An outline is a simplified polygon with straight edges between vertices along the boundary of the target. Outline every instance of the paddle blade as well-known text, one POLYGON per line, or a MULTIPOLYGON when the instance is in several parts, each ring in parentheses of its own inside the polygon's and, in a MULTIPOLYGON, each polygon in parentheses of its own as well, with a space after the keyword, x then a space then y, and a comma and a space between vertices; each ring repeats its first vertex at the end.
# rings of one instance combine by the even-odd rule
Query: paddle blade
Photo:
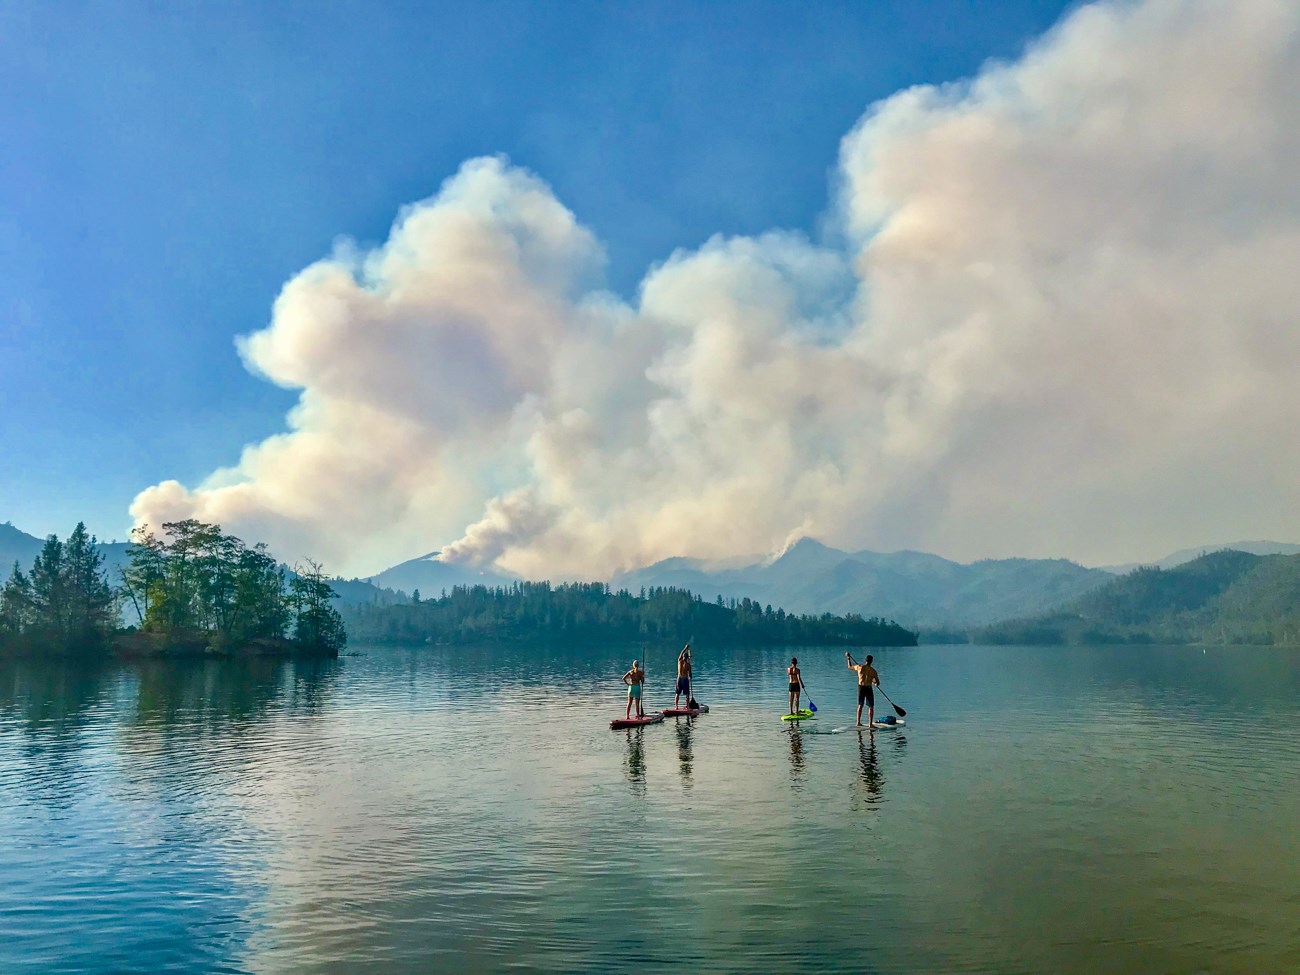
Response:
POLYGON ((897 705, 892 705, 895 711, 899 717, 905 717, 907 712, 902 708, 897 705))
POLYGON ((809 697, 808 702, 808 708, 811 712, 816 713, 818 709, 813 701, 809 697))

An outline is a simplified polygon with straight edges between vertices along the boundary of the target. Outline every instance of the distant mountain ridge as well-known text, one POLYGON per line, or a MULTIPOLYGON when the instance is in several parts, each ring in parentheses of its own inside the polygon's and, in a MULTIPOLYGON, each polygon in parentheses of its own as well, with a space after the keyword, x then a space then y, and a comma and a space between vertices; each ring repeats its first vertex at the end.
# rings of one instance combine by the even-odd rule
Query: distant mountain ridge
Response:
MULTIPOLYGON (((24 572, 28 570, 45 543, 44 539, 25 533, 8 522, 0 524, 0 571, 6 579, 16 561, 24 572)), ((99 542, 97 548, 104 556, 104 568, 109 571, 110 581, 116 582, 116 568, 126 564, 129 542, 99 542)))
MULTIPOLYGON (((1084 595, 1116 581, 1116 573, 1130 571, 1145 564, 1090 569, 1065 559, 1002 559, 960 563, 931 554, 906 550, 890 553, 844 551, 804 537, 787 547, 776 558, 715 561, 676 557, 618 575, 610 582, 615 588, 672 587, 690 590, 705 599, 746 597, 795 613, 880 616, 914 628, 964 630, 1010 620, 1024 622, 1070 605, 1084 595)), ((330 580, 345 605, 405 603, 417 590, 427 599, 459 586, 507 586, 521 580, 501 570, 440 562, 435 551, 393 566, 367 579, 330 580)), ((0 572, 6 577, 15 560, 27 570, 44 542, 7 522, 0 525, 0 572)), ((1300 545, 1255 540, 1224 547, 1252 557, 1300 555, 1300 545)), ((111 582, 127 560, 128 542, 100 543, 111 582)), ((1165 570, 1196 561, 1214 547, 1207 546, 1175 552, 1151 565, 1165 570)))
POLYGON ((1300 643, 1300 555, 1257 555, 1232 549, 1207 554, 1169 569, 1140 568, 1045 614, 995 624, 974 633, 976 642, 1022 644, 1205 643, 1270 645, 1300 643))
POLYGON ((491 568, 484 569, 439 561, 437 556, 441 553, 434 551, 421 556, 395 565, 365 580, 374 586, 404 592, 409 596, 418 589, 423 597, 438 597, 445 588, 448 592, 457 586, 484 585, 490 587, 509 584, 518 578, 491 568))
POLYGON ((1134 562, 1099 567, 1105 570, 1117 574, 1125 574, 1137 568, 1148 567, 1169 569, 1188 562, 1207 554, 1226 550, 1243 552, 1259 556, 1270 555, 1291 555, 1300 554, 1300 544, 1287 543, 1265 540, 1253 540, 1201 546, 1179 550, 1153 562, 1134 562))
POLYGON ((1064 559, 1004 559, 961 564, 932 554, 910 551, 888 553, 843 551, 805 537, 787 548, 777 559, 737 568, 709 572, 702 561, 675 557, 616 577, 612 584, 635 591, 640 587, 671 586, 688 589, 708 599, 749 597, 798 613, 858 613, 894 619, 907 626, 958 627, 984 624, 1013 615, 1026 615, 1047 609, 1112 580, 1114 575, 1100 569, 1090 569, 1064 559))
POLYGON ((8 578, 10 570, 15 562, 19 563, 25 571, 40 551, 43 544, 43 540, 22 531, 8 522, 0 524, 0 566, 3 570, 4 578, 8 578))

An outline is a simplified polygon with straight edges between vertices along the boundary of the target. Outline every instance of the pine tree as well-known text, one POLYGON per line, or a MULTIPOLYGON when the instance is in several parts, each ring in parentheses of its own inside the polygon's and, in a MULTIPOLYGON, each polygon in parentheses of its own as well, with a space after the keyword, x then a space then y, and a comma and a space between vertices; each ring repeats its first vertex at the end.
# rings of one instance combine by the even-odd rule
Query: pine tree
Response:
POLYGON ((75 646, 90 646, 106 641, 115 627, 117 618, 117 603, 103 567, 103 554, 99 551, 96 538, 88 533, 83 522, 78 522, 64 546, 61 571, 66 602, 65 606, 66 618, 64 629, 71 644, 75 646))
POLYGON ((0 590, 0 638, 16 640, 29 630, 33 622, 33 601, 30 581, 22 571, 19 563, 15 560, 10 578, 0 590))
POLYGON ((43 638, 60 647, 67 644, 68 597, 66 589, 66 577, 63 571, 63 545, 56 535, 49 535, 33 563, 30 576, 33 618, 33 628, 43 638))
POLYGON ((295 614, 294 624, 295 640, 302 645, 318 650, 338 652, 346 645, 346 633, 341 615, 328 603, 338 596, 326 582, 320 565, 308 560, 304 566, 295 567, 295 575, 290 584, 295 614))

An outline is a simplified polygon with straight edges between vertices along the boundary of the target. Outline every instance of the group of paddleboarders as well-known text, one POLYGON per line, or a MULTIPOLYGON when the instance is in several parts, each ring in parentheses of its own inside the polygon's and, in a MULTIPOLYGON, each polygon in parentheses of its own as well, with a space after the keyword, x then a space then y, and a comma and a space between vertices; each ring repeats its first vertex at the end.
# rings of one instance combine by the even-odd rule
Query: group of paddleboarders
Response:
MULTIPOLYGON (((873 667, 873 655, 867 655, 863 663, 857 663, 850 652, 845 651, 846 666, 856 674, 858 690, 856 720, 857 726, 863 726, 862 713, 865 704, 868 714, 867 728, 874 725, 874 688, 880 685, 879 673, 873 667)), ((687 698, 686 708, 694 710, 699 707, 691 692, 691 682, 693 674, 691 648, 689 642, 678 655, 673 709, 679 709, 682 696, 687 698)), ((646 676, 645 669, 638 660, 633 660, 631 668, 622 676, 622 681, 627 687, 627 705, 624 720, 631 720, 634 703, 638 720, 645 717, 642 700, 646 676)), ((793 657, 787 670, 789 699, 789 717, 802 714, 800 699, 805 689, 797 657, 793 657)))
MULTIPOLYGON (((874 725, 874 687, 879 686, 879 676, 873 665, 873 655, 867 655, 864 663, 858 664, 853 658, 850 652, 846 651, 845 655, 847 667, 856 673, 858 688, 856 722, 858 726, 862 726, 862 711, 865 702, 868 710, 868 726, 874 725)), ((805 690, 797 658, 792 658, 791 663, 787 669, 789 699, 788 703, 790 716, 798 715, 802 711, 800 703, 801 694, 805 690)))
MULTIPOLYGON (((642 698, 646 676, 645 671, 638 660, 634 660, 630 670, 623 675, 622 682, 628 687, 627 696, 626 719, 630 720, 635 702, 638 719, 644 717, 642 698)), ((684 694, 687 699, 687 709, 698 709, 698 705, 691 693, 692 664, 690 643, 679 654, 677 661, 677 675, 675 689, 674 709, 680 708, 680 699, 684 694)))

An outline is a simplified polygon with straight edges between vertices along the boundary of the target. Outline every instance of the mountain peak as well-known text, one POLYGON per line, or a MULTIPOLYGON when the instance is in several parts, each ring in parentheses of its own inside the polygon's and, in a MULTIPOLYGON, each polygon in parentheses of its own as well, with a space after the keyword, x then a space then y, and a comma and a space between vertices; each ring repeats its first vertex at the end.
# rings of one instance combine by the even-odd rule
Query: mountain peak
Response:
POLYGON ((839 550, 834 549, 809 536, 800 536, 787 542, 765 560, 765 564, 770 565, 788 558, 798 558, 817 557, 825 553, 838 553, 839 550))

